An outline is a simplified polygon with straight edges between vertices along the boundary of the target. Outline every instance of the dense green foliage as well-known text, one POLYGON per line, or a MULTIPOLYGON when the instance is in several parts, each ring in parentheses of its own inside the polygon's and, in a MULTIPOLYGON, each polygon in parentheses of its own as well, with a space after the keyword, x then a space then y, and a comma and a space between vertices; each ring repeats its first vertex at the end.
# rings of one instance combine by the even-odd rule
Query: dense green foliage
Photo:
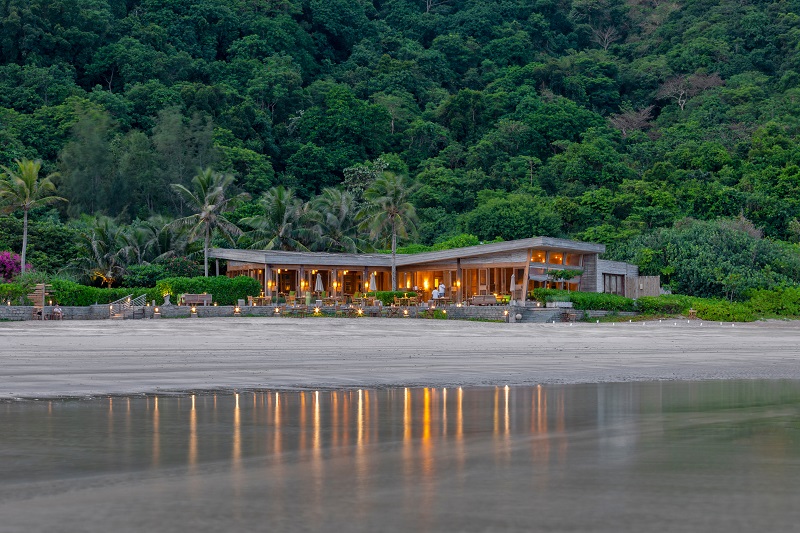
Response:
POLYGON ((531 296, 533 299, 543 303, 555 301, 563 301, 572 302, 575 309, 580 310, 632 311, 636 310, 634 300, 620 296, 611 294, 583 292, 571 292, 553 289, 542 289, 531 290, 531 296))
MULTIPOLYGON (((100 242, 80 215, 111 216, 125 231, 108 233, 102 252, 80 268, 99 283, 118 285, 129 265, 158 262, 170 255, 196 254, 203 246, 188 235, 164 230, 169 219, 196 214, 171 191, 170 183, 188 187, 200 166, 235 176, 231 195, 247 191, 253 199, 231 214, 230 220, 255 223, 237 246, 271 243, 275 248, 337 251, 387 246, 386 241, 370 242, 354 221, 369 185, 385 171, 412 178, 410 201, 419 219, 407 242, 429 247, 465 233, 481 241, 546 235, 578 238, 611 245, 610 256, 638 261, 644 273, 660 273, 674 291, 742 300, 750 290, 776 288, 800 281, 796 248, 781 244, 800 240, 800 102, 799 0, 649 2, 642 0, 434 0, 182 0, 9 0, 0 4, 0 166, 19 158, 42 159, 44 175, 58 170, 58 194, 67 198, 55 217, 32 212, 28 258, 35 268, 57 273, 79 255, 80 232, 100 242), (748 239, 712 220, 744 216, 765 237, 748 239), (334 198, 331 187, 342 187, 349 195, 334 198)), ((0 249, 21 250, 21 220, 18 214, 0 221, 0 249)), ((149 273, 135 280, 152 281, 158 273, 149 273)))
POLYGON ((238 299, 246 300, 248 296, 260 296, 262 288, 258 280, 245 276, 239 276, 231 279, 225 276, 185 278, 181 277, 163 279, 158 281, 155 288, 148 293, 148 299, 154 299, 157 305, 163 304, 165 294, 171 294, 171 303, 177 303, 180 294, 200 294, 207 293, 212 295, 213 301, 221 305, 235 305, 238 299))
POLYGON ((378 300, 384 305, 393 305, 395 298, 408 297, 416 297, 418 293, 411 291, 378 291, 367 293, 371 296, 373 296, 378 300))

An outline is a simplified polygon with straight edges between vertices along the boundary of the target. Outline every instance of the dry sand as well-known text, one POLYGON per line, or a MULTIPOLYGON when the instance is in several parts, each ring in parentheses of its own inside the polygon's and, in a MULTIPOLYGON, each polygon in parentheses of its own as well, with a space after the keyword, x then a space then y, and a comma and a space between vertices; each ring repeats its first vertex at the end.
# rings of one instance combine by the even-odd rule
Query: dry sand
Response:
POLYGON ((518 324, 400 319, 342 319, 226 318, 173 320, 29 322, 0 324, 0 399, 223 390, 408 386, 435 386, 597 382, 642 380, 771 379, 800 379, 800 322, 770 322, 742 325, 677 321, 607 324, 518 324))

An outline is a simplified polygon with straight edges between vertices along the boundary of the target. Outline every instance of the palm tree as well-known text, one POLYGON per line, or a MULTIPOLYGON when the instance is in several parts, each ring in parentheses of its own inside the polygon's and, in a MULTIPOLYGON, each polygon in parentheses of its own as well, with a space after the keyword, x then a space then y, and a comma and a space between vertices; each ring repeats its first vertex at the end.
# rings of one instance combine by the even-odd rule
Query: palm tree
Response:
POLYGON ((240 235, 242 231, 223 215, 234 208, 239 201, 248 196, 244 193, 228 198, 226 193, 234 179, 233 175, 216 172, 209 168, 202 169, 192 178, 193 191, 179 184, 172 184, 172 188, 188 206, 195 210, 196 214, 181 218, 172 222, 171 226, 175 228, 185 227, 190 229, 190 238, 196 238, 199 234, 203 234, 204 252, 204 275, 208 277, 208 251, 212 236, 216 232, 226 238, 233 244, 233 237, 240 235))
POLYGON ((21 261, 21 273, 25 274, 28 228, 28 216, 31 209, 41 205, 45 205, 59 201, 67 201, 66 199, 52 194, 56 189, 51 179, 57 175, 52 173, 39 181, 39 174, 42 164, 40 160, 17 159, 15 162, 16 168, 12 170, 4 166, 2 167, 3 173, 0 177, 0 197, 6 204, 6 210, 10 212, 19 209, 23 210, 23 234, 22 251, 20 255, 21 261))
POLYGON ((333 188, 326 188, 314 201, 314 213, 313 218, 316 225, 316 232, 319 236, 313 247, 318 250, 330 252, 356 253, 361 246, 355 219, 356 211, 356 204, 354 195, 349 192, 333 188))
POLYGON ((407 237, 416 231, 416 212, 414 206, 407 200, 415 186, 407 184, 404 177, 386 171, 365 191, 364 197, 368 204, 359 213, 358 218, 361 222, 361 227, 370 231, 370 237, 376 240, 384 236, 391 236, 392 270, 392 290, 397 291, 396 259, 397 237, 407 237))
POLYGON ((250 248, 269 250, 297 250, 308 251, 308 247, 302 242, 313 238, 313 229, 307 227, 303 224, 309 219, 308 206, 295 196, 293 189, 276 186, 265 192, 259 202, 264 210, 264 214, 242 219, 240 223, 253 229, 245 234, 250 239, 250 248))
POLYGON ((126 267, 126 243, 124 231, 119 227, 108 217, 101 216, 96 218, 90 226, 79 233, 78 243, 78 258, 72 263, 74 267, 93 280, 100 279, 104 285, 109 287, 125 273, 126 267))

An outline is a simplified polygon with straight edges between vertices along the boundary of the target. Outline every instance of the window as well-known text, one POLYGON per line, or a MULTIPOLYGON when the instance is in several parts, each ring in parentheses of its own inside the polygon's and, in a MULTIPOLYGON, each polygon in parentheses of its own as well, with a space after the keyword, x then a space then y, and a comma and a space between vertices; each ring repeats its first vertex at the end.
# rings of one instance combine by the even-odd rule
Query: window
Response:
POLYGON ((546 261, 546 251, 534 250, 532 253, 531 262, 534 263, 545 263, 546 261))
POLYGON ((569 266, 581 266, 581 261, 582 257, 581 254, 568 253, 566 256, 565 264, 569 266))
POLYGON ((603 293, 614 294, 624 296, 625 290, 625 275, 603 274, 603 293))
POLYGON ((555 264, 559 265, 563 264, 564 254, 560 252, 550 252, 549 256, 549 260, 548 263, 551 264, 555 264))

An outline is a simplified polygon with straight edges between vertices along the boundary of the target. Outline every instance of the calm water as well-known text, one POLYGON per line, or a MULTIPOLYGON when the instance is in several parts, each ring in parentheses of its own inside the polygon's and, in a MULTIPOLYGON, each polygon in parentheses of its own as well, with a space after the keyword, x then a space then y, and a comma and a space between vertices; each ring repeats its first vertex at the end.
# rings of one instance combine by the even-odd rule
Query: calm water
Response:
POLYGON ((800 523, 800 382, 731 382, 610 384, 476 389, 408 389, 301 392, 269 392, 173 397, 108 398, 89 401, 23 402, 0 404, 0 531, 217 531, 230 528, 284 531, 796 531, 800 523))

